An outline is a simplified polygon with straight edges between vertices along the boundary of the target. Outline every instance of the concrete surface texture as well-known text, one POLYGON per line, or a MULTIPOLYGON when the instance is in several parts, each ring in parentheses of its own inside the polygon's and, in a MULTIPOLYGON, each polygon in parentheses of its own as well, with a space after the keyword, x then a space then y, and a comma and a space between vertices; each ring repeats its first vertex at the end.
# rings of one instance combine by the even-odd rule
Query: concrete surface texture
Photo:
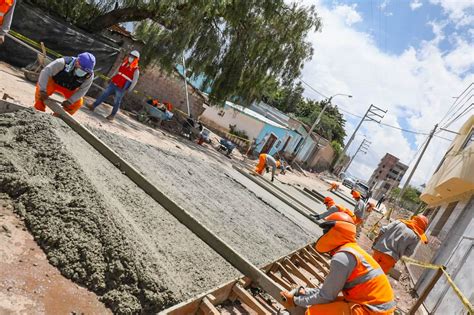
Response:
MULTIPOLYGON (((16 211, 23 217, 34 238, 46 253, 50 262, 65 276, 97 293, 105 304, 118 314, 141 312, 152 313, 209 289, 240 274, 107 161, 60 120, 51 116, 27 110, 11 114, 0 114, 0 190, 14 199, 16 211)), ((204 160, 192 155, 174 153, 100 130, 95 130, 98 136, 141 171, 169 196, 194 215, 209 228, 255 264, 267 263, 311 241, 321 232, 303 218, 294 220, 260 198, 230 176, 219 163, 204 160)))

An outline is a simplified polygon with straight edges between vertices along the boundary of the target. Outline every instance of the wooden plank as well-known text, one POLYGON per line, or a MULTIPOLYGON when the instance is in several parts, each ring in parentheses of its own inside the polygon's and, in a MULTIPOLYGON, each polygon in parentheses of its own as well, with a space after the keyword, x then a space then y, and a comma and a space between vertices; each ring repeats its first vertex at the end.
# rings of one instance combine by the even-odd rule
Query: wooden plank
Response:
POLYGON ((292 287, 291 283, 275 274, 274 272, 270 271, 269 273, 268 271, 268 276, 281 285, 284 289, 289 291, 290 289, 291 291, 292 287))
POLYGON ((283 263, 284 266, 291 271, 294 275, 300 279, 305 282, 307 287, 316 288, 316 285, 305 275, 299 270, 297 266, 296 266, 288 259, 286 259, 283 263))
POLYGON ((297 257, 298 262, 301 266, 303 268, 314 276, 321 283, 323 283, 325 279, 321 276, 313 265, 308 264, 300 255, 295 255, 296 259, 297 257))
POLYGON ((329 270, 330 268, 330 264, 327 259, 320 254, 315 250, 313 246, 307 246, 308 251, 329 270))
POLYGON ((307 251, 307 249, 303 249, 301 253, 302 257, 309 261, 312 264, 316 267, 316 269, 325 275, 328 273, 326 269, 318 260, 307 251))
POLYGON ((282 300, 280 293, 283 288, 236 251, 184 209, 162 192, 137 170, 86 128, 83 126, 67 113, 57 101, 49 99, 44 102, 52 110, 77 133, 87 142, 134 182, 139 187, 149 195, 178 220, 239 271, 253 280, 259 287, 278 300, 282 300))
POLYGON ((199 309, 203 312, 202 313, 206 315, 220 315, 220 313, 209 300, 206 296, 201 302, 199 309))
POLYGON ((266 310, 252 295, 239 284, 237 283, 232 289, 235 294, 239 299, 241 301, 247 305, 258 314, 267 315, 272 314, 266 310))
POLYGON ((299 285, 299 283, 296 277, 289 272, 281 263, 276 263, 279 269, 278 269, 283 277, 287 279, 288 281, 293 283, 297 285, 299 285))

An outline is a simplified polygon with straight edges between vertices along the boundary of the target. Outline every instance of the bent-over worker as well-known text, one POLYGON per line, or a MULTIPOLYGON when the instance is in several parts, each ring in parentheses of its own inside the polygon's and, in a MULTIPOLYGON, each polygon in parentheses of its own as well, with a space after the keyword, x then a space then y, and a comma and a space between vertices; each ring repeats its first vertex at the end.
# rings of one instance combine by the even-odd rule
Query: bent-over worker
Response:
POLYGON ((348 209, 345 207, 340 205, 336 205, 334 200, 330 197, 325 197, 324 201, 322 202, 325 204, 327 211, 323 213, 317 215, 313 215, 317 220, 324 219, 330 215, 338 212, 345 213, 351 217, 353 223, 355 223, 356 218, 353 212, 348 209))
POLYGON ((133 50, 124 60, 118 70, 117 74, 113 76, 109 84, 102 94, 98 97, 94 103, 86 106, 92 111, 111 95, 114 94, 114 103, 112 111, 110 115, 105 118, 108 120, 113 121, 115 116, 119 109, 123 98, 126 92, 132 91, 137 83, 139 78, 139 60, 140 56, 139 51, 133 50))
POLYGON ((403 256, 411 256, 413 253, 419 241, 425 244, 429 243, 425 233, 428 226, 428 219, 423 215, 417 215, 408 220, 397 220, 381 228, 379 235, 375 240, 372 249, 374 250, 373 255, 374 259, 380 264, 385 273, 388 273, 395 265, 398 260, 403 256))
POLYGON ((299 306, 306 308, 306 315, 323 314, 371 315, 392 314, 396 306, 394 299, 394 294, 387 277, 375 260, 356 243, 356 228, 348 214, 338 212, 327 217, 327 221, 320 224, 324 234, 316 241, 315 248, 319 253, 329 253, 332 257, 330 265, 330 270, 320 289, 310 288, 301 289, 296 294, 286 291, 280 293, 286 298, 285 307, 299 306), (341 291, 343 296, 338 296, 341 291))
POLYGON ((15 9, 16 1, 14 0, 0 0, 0 45, 4 43, 5 39, 5 35, 10 31, 11 24, 13 19, 14 9, 15 9))
POLYGON ((276 170, 276 169, 280 167, 280 162, 275 159, 275 158, 268 154, 263 153, 259 155, 259 161, 255 169, 255 172, 261 175, 262 175, 265 169, 266 169, 268 173, 269 171, 270 166, 272 169, 272 173, 271 180, 273 183, 276 170))
POLYGON ((46 107, 44 102, 48 97, 54 93, 58 93, 64 96, 65 100, 62 103, 63 109, 72 115, 83 105, 83 99, 92 84, 94 77, 94 69, 96 61, 95 57, 91 53, 85 52, 75 57, 67 57, 59 58, 50 63, 41 71, 36 88, 34 108, 40 111, 45 111, 46 107))

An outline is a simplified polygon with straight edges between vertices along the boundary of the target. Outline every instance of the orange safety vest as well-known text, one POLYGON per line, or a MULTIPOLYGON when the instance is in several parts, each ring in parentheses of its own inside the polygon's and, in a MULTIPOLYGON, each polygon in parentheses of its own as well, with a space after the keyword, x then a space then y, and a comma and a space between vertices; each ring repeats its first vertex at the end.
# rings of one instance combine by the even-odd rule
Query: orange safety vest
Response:
POLYGON ((349 243, 340 247, 336 252, 342 251, 350 253, 356 258, 357 264, 348 278, 345 284, 342 292, 346 301, 352 302, 363 306, 369 314, 393 314, 396 307, 396 303, 394 299, 394 294, 387 277, 377 262, 356 243, 349 243))
POLYGON ((118 87, 122 90, 124 88, 127 82, 132 82, 133 80, 134 74, 137 69, 138 69, 138 65, 133 66, 133 62, 131 65, 127 60, 125 60, 120 67, 118 73, 112 78, 112 82, 118 87))
POLYGON ((4 17, 8 12, 14 4, 14 0, 0 0, 0 26, 3 25, 3 21, 4 17))

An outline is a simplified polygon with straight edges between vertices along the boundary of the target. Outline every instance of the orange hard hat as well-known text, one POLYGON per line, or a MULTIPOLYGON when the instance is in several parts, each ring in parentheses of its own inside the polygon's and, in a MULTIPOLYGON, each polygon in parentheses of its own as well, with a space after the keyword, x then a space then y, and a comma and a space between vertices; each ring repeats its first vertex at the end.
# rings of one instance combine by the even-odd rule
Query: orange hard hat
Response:
POLYGON ((323 203, 326 204, 330 203, 334 203, 334 200, 330 197, 325 197, 323 203))
POLYGON ((340 212, 340 211, 331 214, 324 219, 327 221, 343 221, 351 223, 355 223, 354 222, 350 215, 344 212, 340 212))
POLYGON ((361 197, 361 194, 357 191, 353 190, 352 193, 353 198, 354 198, 356 199, 361 197))
POLYGON ((423 215, 417 215, 412 218, 412 219, 418 227, 424 231, 426 231, 426 230, 428 227, 429 222, 427 217, 423 215))
POLYGON ((368 208, 375 208, 375 203, 374 202, 370 202, 366 205, 368 205, 368 208))
POLYGON ((356 243, 356 226, 351 222, 352 220, 348 214, 342 213, 337 213, 339 215, 335 216, 336 212, 325 219, 333 218, 320 224, 324 234, 316 241, 315 248, 319 253, 327 253, 332 251, 345 244, 350 243, 356 243))

